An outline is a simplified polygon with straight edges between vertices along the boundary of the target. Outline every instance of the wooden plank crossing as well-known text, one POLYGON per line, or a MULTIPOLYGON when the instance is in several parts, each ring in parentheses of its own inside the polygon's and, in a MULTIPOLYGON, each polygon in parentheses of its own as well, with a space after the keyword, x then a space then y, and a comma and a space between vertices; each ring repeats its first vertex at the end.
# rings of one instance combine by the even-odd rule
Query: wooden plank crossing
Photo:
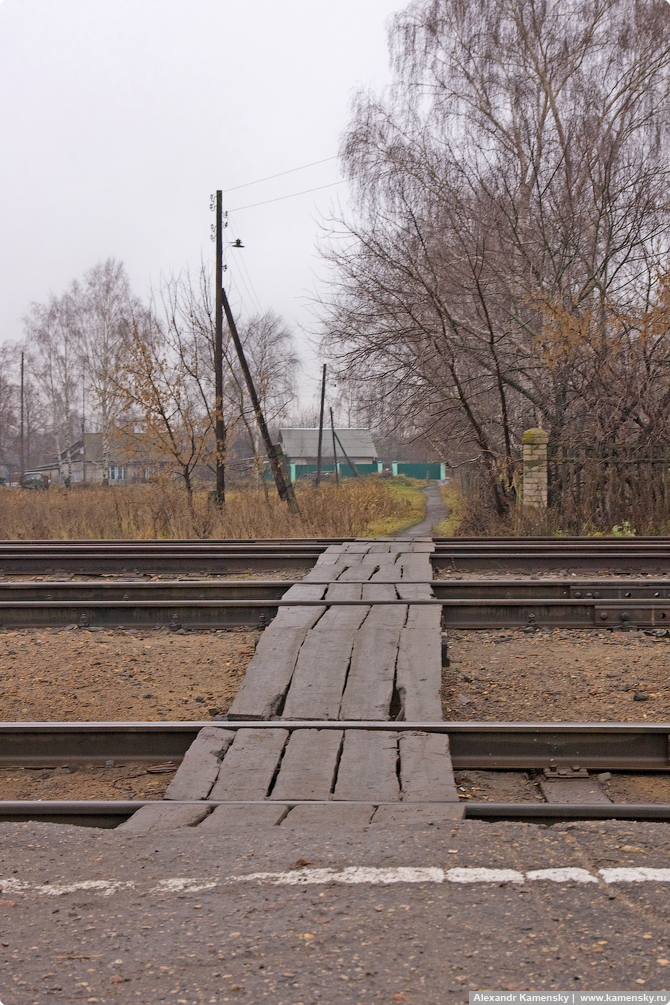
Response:
POLYGON ((293 732, 285 752, 271 797, 275 800, 329 800, 334 785, 343 735, 341 731, 332 729, 301 729, 293 732))
MULTIPOLYGON (((406 617, 407 608, 403 606, 379 607, 372 606, 361 628, 355 635, 349 670, 337 718, 345 720, 389 720, 394 687, 399 641, 406 617)), ((380 586, 368 588, 379 590, 380 586)))
POLYGON ((206 726, 201 730, 187 751, 181 764, 174 778, 166 790, 165 799, 175 800, 206 799, 218 776, 220 766, 225 752, 235 739, 235 731, 210 726, 206 726))
MULTIPOLYGON (((242 684, 228 713, 228 719, 245 721, 273 718, 280 708, 290 684, 301 647, 309 630, 315 625, 325 612, 326 607, 289 607, 281 608, 269 629, 263 632, 255 653, 248 667, 242 684)), ((289 599, 320 600, 326 592, 326 586, 297 584, 289 589, 284 597, 289 599)))
POLYGON ((331 607, 308 633, 301 648, 283 711, 283 718, 296 720, 311 719, 338 719, 356 634, 370 609, 364 606, 351 607, 331 607))
POLYGON ((223 760, 215 783, 210 792, 209 798, 213 800, 260 800, 266 797, 270 788, 280 759, 289 735, 285 729, 270 729, 256 730, 247 728, 238 730, 235 740, 223 760))
POLYGON ((397 769, 398 763, 398 734, 391 732, 372 732, 363 730, 347 729, 345 735, 333 798, 337 800, 381 802, 400 801, 400 788, 397 769))
MULTIPOLYGON (((328 548, 300 584, 293 586, 284 597, 322 601, 310 607, 283 607, 264 632, 228 716, 230 720, 277 720, 276 728, 234 730, 216 726, 202 729, 165 794, 168 800, 237 801, 235 807, 219 807, 199 825, 212 832, 223 827, 266 822, 270 825, 293 826, 324 822, 365 826, 372 821, 409 819, 389 813, 392 807, 416 807, 422 819, 456 819, 460 814, 447 734, 392 730, 284 728, 281 721, 331 720, 392 722, 393 718, 414 722, 441 720, 441 608, 416 606, 412 601, 431 597, 430 539, 351 541, 328 548), (298 812, 276 804, 308 800, 332 803, 331 815, 318 812, 327 808, 308 804, 298 812), (341 600, 364 600, 357 606, 329 606, 341 600), (441 817, 426 808, 437 804, 447 807, 441 817), (377 602, 397 599, 408 603, 388 606, 377 602), (256 801, 256 806, 239 806, 243 801, 256 801)), ((173 816, 176 825, 189 826, 201 819, 196 810, 173 816)), ((154 813, 156 827, 164 826, 168 816, 154 813)))

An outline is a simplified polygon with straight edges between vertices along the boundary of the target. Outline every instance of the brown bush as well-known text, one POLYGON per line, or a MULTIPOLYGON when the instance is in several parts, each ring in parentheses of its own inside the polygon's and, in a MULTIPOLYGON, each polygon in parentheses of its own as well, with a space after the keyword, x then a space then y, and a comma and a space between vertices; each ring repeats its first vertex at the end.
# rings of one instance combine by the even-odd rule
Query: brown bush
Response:
POLYGON ((1 535, 6 540, 157 539, 341 537, 374 535, 373 523, 386 518, 397 518, 399 526, 410 504, 396 496, 382 480, 373 479, 346 480, 338 487, 329 483, 318 487, 299 484, 296 489, 301 515, 292 515, 272 491, 267 502, 262 491, 247 489, 229 491, 224 508, 219 508, 205 489, 195 492, 190 507, 186 493, 177 483, 170 481, 120 487, 52 488, 47 492, 6 489, 0 491, 1 535))

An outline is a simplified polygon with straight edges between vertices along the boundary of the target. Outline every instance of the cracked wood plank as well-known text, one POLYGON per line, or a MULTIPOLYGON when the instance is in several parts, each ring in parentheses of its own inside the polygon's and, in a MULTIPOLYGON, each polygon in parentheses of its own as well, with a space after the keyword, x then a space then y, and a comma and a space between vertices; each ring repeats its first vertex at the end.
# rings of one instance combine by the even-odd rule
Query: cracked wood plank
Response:
POLYGON ((236 731, 235 741, 227 752, 221 765, 217 779, 209 795, 209 800, 261 800, 266 798, 288 737, 288 731, 280 728, 260 729, 244 728, 236 731))
POLYGON ((400 789, 397 771, 398 757, 398 735, 393 732, 346 729, 333 800, 341 800, 379 802, 391 802, 400 800, 400 789))
MULTIPOLYGON (((407 610, 405 606, 378 607, 372 606, 368 615, 355 636, 349 671, 338 717, 344 720, 389 720, 400 636, 405 623, 407 610)), ((381 586, 371 587, 370 590, 383 590, 381 586)))
POLYGON ((330 800, 342 739, 342 731, 330 729, 299 729, 293 731, 286 747, 275 786, 269 798, 275 800, 330 800))
MULTIPOLYGON (((228 714, 229 720, 267 720, 276 715, 291 682, 300 650, 307 634, 324 614, 326 607, 281 607, 276 617, 263 633, 228 714)), ((326 590, 325 586, 301 583, 289 588, 284 599, 318 600, 322 598, 326 590)))
POLYGON ((455 783, 449 744, 449 738, 447 734, 415 732, 417 733, 402 733, 399 740, 400 762, 400 778, 403 802, 458 802, 458 795, 455 783))
POLYGON ((206 799, 218 775, 222 758, 235 738, 235 731, 206 725, 198 733, 195 739, 188 749, 180 766, 165 793, 165 800, 197 800, 206 799))

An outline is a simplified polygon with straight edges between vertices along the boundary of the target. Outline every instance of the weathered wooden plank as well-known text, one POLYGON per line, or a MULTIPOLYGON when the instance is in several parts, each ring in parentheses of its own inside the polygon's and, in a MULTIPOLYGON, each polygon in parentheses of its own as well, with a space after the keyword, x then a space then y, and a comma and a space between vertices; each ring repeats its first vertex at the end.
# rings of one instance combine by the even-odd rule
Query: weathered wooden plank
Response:
POLYGON ((338 717, 356 632, 369 611, 367 606, 329 608, 314 628, 309 631, 300 650, 282 714, 283 719, 337 719, 338 717))
POLYGON ((181 764, 174 778, 167 788, 164 799, 169 800, 194 800, 206 799, 217 777, 222 759, 226 751, 235 738, 235 731, 206 725, 200 731, 187 751, 181 764))
POLYGON ((325 600, 329 601, 348 600, 359 600, 362 596, 362 584, 358 582, 345 582, 339 581, 330 584, 327 588, 325 600))
POLYGON ((458 802, 458 795, 455 783, 449 747, 449 738, 446 734, 415 732, 417 733, 402 733, 399 740, 400 762, 400 778, 403 802, 458 802))
POLYGON ((367 554, 373 541, 356 540, 343 546, 346 553, 350 555, 353 554, 367 554))
POLYGON ((377 571, 370 577, 370 582, 375 582, 394 583, 398 581, 402 578, 402 566, 398 559, 398 555, 393 554, 389 556, 392 560, 387 563, 381 564, 377 571))
POLYGON ((405 622, 407 608, 403 606, 373 606, 355 636, 349 671, 339 711, 339 718, 345 720, 389 720, 396 668, 396 664, 400 635, 405 622))
POLYGON ((442 720, 440 693, 441 685, 441 607, 423 607, 410 605, 408 609, 407 622, 400 635, 396 668, 396 685, 403 707, 405 720, 411 722, 433 722, 442 720))
POLYGON ((432 569, 427 555, 421 554, 410 554, 401 556, 398 563, 401 567, 402 573, 400 578, 411 580, 432 580, 432 569))
POLYGON ((267 802, 263 805, 235 805, 215 807, 213 811, 200 826, 208 832, 219 831, 224 831, 241 827, 267 827, 278 826, 285 817, 289 811, 289 807, 267 802))
POLYGON ((209 794, 209 800, 263 800, 267 795, 288 736, 288 731, 280 728, 274 729, 249 729, 237 729, 235 741, 226 753, 220 768, 217 779, 209 794))
POLYGON ((292 732, 283 757, 276 783, 270 797, 274 800, 330 800, 342 738, 342 732, 338 730, 299 729, 292 732))
POLYGON ((361 829, 369 824, 373 816, 375 809, 375 805, 339 805, 332 803, 325 805, 307 805, 294 807, 283 820, 281 824, 282 828, 317 826, 328 832, 334 827, 341 827, 351 830, 361 829))
POLYGON ((428 804, 412 803, 401 803, 396 806, 392 805, 379 806, 372 819, 372 827, 394 827, 401 825, 420 827, 463 819, 465 814, 465 806, 461 803, 428 804))
MULTIPOLYGON (((432 599, 433 595, 431 587, 429 583, 406 583, 401 580, 396 583, 397 591, 399 598, 407 601, 432 599)), ((441 612, 441 608, 435 608, 441 612)))
MULTIPOLYGON (((300 649, 308 632, 325 612, 325 607, 281 607, 273 622, 262 635, 253 658, 247 668, 244 679, 228 713, 230 720, 262 720, 272 718, 277 712, 289 687, 300 649)), ((289 599, 316 600, 323 598, 326 586, 300 583, 291 588, 284 596, 289 599)))
POLYGON ((374 603, 383 600, 393 600, 398 599, 395 584, 391 583, 385 583, 372 582, 362 584, 362 599, 370 601, 374 603))
POLYGON ((388 802, 400 800, 400 789, 397 771, 398 757, 398 737, 397 733, 382 731, 376 732, 353 729, 346 729, 333 800, 388 802))
POLYGON ((338 583, 343 583, 347 582, 356 583, 367 582, 377 569, 379 563, 365 563, 361 562, 354 566, 348 567, 338 578, 338 583))
POLYGON ((201 806, 177 804, 169 802, 157 801, 154 805, 141 807, 126 821, 119 826, 116 830, 139 834, 169 831, 180 828, 197 826, 209 813, 210 809, 204 802, 201 806))

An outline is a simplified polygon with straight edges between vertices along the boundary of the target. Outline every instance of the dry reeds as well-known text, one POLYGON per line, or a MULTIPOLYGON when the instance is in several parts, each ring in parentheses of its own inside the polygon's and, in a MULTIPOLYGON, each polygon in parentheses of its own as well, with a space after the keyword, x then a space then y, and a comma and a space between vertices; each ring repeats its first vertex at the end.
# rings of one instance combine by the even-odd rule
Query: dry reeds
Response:
POLYGON ((393 520, 401 527, 411 504, 397 496, 382 479, 345 480, 341 485, 299 485, 296 489, 301 515, 292 515, 273 491, 266 502, 263 492, 250 489, 235 489, 227 493, 225 507, 219 507, 205 489, 195 492, 190 505, 186 492, 174 481, 116 487, 51 488, 47 491, 0 489, 0 538, 7 540, 156 539, 226 539, 373 536, 375 522, 393 520))

